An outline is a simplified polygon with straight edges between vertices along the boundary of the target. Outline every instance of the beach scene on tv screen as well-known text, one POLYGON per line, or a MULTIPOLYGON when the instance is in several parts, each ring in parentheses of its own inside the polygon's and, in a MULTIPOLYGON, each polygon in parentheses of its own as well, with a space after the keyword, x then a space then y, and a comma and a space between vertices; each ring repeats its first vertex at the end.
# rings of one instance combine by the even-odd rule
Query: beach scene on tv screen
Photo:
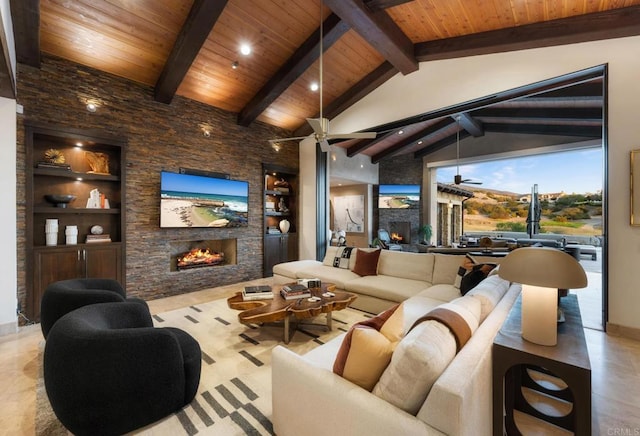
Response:
POLYGON ((161 227, 239 227, 248 225, 248 182, 167 172, 161 172, 161 178, 160 223, 161 227))
POLYGON ((396 185, 379 185, 379 208, 388 208, 411 209, 418 208, 419 203, 420 191, 419 185, 405 185, 400 184, 396 185))

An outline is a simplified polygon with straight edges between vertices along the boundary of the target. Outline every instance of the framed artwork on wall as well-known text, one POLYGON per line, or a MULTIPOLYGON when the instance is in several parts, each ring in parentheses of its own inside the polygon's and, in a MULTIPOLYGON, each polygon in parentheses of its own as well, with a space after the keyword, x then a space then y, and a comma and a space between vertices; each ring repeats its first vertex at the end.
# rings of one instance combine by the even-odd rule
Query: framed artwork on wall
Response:
POLYGON ((347 196, 342 196, 334 197, 334 230, 345 230, 346 232, 359 233, 364 233, 364 195, 349 195, 347 196))
POLYGON ((630 222, 631 226, 640 226, 640 150, 632 150, 630 153, 630 222))

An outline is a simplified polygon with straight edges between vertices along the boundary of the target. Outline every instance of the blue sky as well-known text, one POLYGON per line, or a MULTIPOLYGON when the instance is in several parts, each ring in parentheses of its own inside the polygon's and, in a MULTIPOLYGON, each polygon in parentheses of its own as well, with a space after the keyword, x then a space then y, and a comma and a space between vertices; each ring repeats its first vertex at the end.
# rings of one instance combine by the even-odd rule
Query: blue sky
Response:
POLYGON ((166 172, 162 172, 161 189, 167 191, 213 194, 221 194, 246 197, 248 194, 248 186, 247 182, 224 179, 166 172))
MULTIPOLYGON (((564 191, 566 193, 593 193, 602 190, 603 170, 603 156, 601 148, 581 150, 483 162, 460 166, 460 173, 464 179, 471 179, 484 182, 480 187, 524 194, 530 192, 533 185, 538 183, 538 193, 548 193, 564 191)), ((452 184, 456 171, 456 166, 437 168, 437 181, 452 184)))

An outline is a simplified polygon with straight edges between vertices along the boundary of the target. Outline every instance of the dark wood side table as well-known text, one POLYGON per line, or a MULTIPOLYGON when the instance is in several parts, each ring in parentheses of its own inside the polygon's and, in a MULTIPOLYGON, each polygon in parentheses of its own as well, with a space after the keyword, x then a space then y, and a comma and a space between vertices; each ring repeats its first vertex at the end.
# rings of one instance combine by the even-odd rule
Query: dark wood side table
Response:
POLYGON ((577 298, 574 293, 562 298, 561 304, 565 317, 565 322, 558 324, 558 342, 556 346, 542 346, 527 341, 521 337, 521 296, 516 302, 503 326, 494 339, 492 355, 493 361, 493 436, 520 435, 514 419, 514 414, 516 410, 571 431, 577 435, 591 435, 591 368, 577 298), (529 404, 523 394, 523 386, 549 396, 571 403, 571 410, 565 416, 548 416, 529 404), (533 380, 530 376, 530 370, 550 374, 562 380, 567 386, 563 389, 551 389, 533 380))

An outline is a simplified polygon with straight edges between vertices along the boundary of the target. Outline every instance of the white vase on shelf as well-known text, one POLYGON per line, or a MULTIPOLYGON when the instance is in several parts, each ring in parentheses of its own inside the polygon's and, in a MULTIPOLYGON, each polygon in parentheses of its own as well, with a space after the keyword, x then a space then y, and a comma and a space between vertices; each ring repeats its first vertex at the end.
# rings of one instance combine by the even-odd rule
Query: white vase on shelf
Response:
POLYGON ((288 232, 290 228, 290 223, 288 220, 284 219, 279 222, 279 227, 282 233, 288 233, 288 232))

